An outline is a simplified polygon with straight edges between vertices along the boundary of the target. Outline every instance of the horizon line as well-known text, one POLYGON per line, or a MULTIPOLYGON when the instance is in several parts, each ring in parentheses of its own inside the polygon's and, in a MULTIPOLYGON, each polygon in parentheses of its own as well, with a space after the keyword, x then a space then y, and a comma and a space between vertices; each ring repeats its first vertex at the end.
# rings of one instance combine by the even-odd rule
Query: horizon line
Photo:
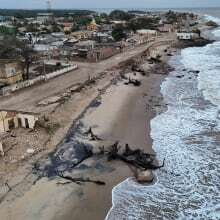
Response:
MULTIPOLYGON (((135 9, 140 9, 144 10, 149 9, 215 9, 220 8, 220 6, 210 6, 208 7, 130 7, 126 8, 120 7, 100 7, 92 8, 94 7, 88 8, 81 7, 71 8, 54 8, 50 9, 53 11, 54 10, 92 10, 99 9, 97 10, 104 9, 116 9, 120 10, 135 9)), ((0 10, 47 10, 49 9, 43 8, 0 8, 0 10)))

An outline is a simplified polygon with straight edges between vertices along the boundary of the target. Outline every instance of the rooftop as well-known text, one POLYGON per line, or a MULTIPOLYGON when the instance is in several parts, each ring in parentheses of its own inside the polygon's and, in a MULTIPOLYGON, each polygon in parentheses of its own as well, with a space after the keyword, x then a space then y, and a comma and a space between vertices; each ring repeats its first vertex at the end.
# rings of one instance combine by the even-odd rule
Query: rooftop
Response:
POLYGON ((137 30, 137 33, 142 34, 154 34, 158 31, 155 30, 145 29, 144 29, 137 30))
POLYGON ((37 16, 53 16, 53 13, 38 13, 37 16))
POLYGON ((22 61, 18 59, 0 59, 0 64, 5 64, 17 62, 22 61))

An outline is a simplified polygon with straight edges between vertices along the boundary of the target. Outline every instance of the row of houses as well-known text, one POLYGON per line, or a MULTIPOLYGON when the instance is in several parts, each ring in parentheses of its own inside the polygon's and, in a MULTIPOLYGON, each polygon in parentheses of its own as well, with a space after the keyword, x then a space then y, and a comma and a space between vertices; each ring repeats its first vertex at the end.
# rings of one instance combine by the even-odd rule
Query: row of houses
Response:
POLYGON ((48 40, 45 40, 46 36, 42 40, 38 40, 34 47, 35 50, 45 56, 49 56, 51 58, 65 57, 71 59, 75 57, 85 58, 89 61, 97 61, 105 59, 109 57, 122 51, 123 47, 129 46, 129 44, 134 45, 139 45, 147 42, 156 38, 158 33, 156 30, 148 30, 144 29, 142 30, 138 30, 136 34, 133 33, 129 35, 128 39, 124 41, 120 42, 115 42, 112 37, 111 34, 98 32, 86 31, 80 31, 71 33, 68 39, 64 39, 62 35, 54 37, 55 33, 50 36, 48 40), (53 39, 53 42, 49 41, 53 39))

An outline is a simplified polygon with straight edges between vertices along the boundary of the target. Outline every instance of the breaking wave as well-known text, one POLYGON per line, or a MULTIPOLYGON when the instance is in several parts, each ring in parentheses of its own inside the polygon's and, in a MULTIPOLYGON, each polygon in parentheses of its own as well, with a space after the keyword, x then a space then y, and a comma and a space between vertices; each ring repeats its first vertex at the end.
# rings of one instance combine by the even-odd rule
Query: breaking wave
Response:
POLYGON ((217 23, 218 24, 220 24, 220 18, 209 15, 204 15, 204 19, 208 21, 213 21, 217 23))
MULTIPOLYGON (((167 78, 160 88, 168 107, 167 111, 159 115, 151 121, 151 135, 154 141, 153 146, 158 156, 159 161, 166 157, 166 166, 155 173, 158 177, 156 184, 149 186, 143 186, 136 183, 130 178, 121 183, 114 188, 112 193, 113 206, 106 219, 111 220, 126 219, 130 220, 155 219, 179 219, 183 220, 187 219, 210 220, 220 219, 220 40, 214 43, 200 48, 189 48, 182 50, 181 55, 174 57, 170 63, 176 68, 167 78), (181 78, 176 76, 185 76, 181 78)), ((215 18, 208 16, 206 20, 213 20, 220 23, 220 19, 215 18)), ((213 32, 213 33, 220 36, 220 31, 213 32)))

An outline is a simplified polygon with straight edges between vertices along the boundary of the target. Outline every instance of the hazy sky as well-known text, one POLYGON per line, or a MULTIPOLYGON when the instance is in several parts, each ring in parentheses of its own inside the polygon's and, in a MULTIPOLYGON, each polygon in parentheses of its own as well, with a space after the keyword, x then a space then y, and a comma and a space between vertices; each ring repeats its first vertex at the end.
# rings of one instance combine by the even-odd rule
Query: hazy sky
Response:
MULTIPOLYGON (((52 8, 139 8, 143 7, 147 8, 165 8, 172 7, 176 8, 181 7, 220 7, 220 0, 52 0, 52 8)), ((0 0, 0 8, 46 8, 46 0, 0 0)))

